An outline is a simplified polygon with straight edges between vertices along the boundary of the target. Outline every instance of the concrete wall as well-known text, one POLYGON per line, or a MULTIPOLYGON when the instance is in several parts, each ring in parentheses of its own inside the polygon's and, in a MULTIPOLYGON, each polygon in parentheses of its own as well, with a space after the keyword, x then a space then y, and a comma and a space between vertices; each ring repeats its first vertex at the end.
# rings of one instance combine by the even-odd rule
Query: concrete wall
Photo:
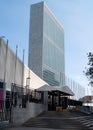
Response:
POLYGON ((29 119, 38 115, 44 111, 45 110, 45 106, 43 104, 29 103, 27 106, 27 108, 14 108, 12 112, 13 113, 12 118, 13 123, 17 124, 21 124, 25 122, 29 119))
POLYGON ((44 85, 44 84, 48 84, 46 82, 41 79, 34 73, 30 70, 29 69, 25 64, 23 67, 23 64, 21 60, 17 57, 17 60, 16 57, 15 53, 8 47, 8 49, 7 46, 4 40, 0 38, 0 80, 4 81, 2 80, 4 80, 4 76, 5 68, 6 68, 5 80, 6 84, 6 90, 11 90, 11 83, 15 83, 14 82, 19 85, 25 87, 27 84, 27 78, 30 77, 30 89, 35 89, 44 85), (6 56, 6 47, 7 48, 7 59, 6 56), (5 57, 6 59, 6 66, 5 63, 5 57), (15 66, 15 61, 16 63, 16 69, 15 66), (23 74, 22 72, 23 70, 23 74))
POLYGON ((23 78, 22 73, 22 62, 18 57, 16 61, 16 57, 13 51, 8 47, 7 46, 4 41, 4 40, 0 38, 0 80, 4 81, 2 80, 4 80, 4 76, 5 74, 6 89, 7 90, 11 90, 11 83, 14 83, 14 76, 15 78, 15 83, 21 85, 22 85, 22 76, 23 78), (15 67, 15 61, 16 63, 16 70, 15 67), (6 51, 7 48, 7 53, 6 51))

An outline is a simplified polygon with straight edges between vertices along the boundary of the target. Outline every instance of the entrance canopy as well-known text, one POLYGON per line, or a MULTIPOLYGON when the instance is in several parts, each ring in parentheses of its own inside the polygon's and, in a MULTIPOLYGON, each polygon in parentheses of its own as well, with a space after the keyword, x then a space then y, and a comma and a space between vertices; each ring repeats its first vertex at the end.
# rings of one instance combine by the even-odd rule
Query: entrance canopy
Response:
POLYGON ((55 86, 50 86, 46 84, 36 89, 36 91, 53 91, 57 90, 55 86))
POLYGON ((50 91, 48 92, 52 91, 50 92, 55 92, 59 91, 61 94, 70 96, 74 96, 74 94, 71 89, 67 86, 60 87, 56 86, 51 86, 46 84, 42 86, 41 87, 36 89, 36 91, 48 91, 46 92, 50 91))
POLYGON ((61 91, 68 95, 74 96, 74 94, 71 89, 67 86, 62 86, 64 87, 59 87, 59 91, 61 91))

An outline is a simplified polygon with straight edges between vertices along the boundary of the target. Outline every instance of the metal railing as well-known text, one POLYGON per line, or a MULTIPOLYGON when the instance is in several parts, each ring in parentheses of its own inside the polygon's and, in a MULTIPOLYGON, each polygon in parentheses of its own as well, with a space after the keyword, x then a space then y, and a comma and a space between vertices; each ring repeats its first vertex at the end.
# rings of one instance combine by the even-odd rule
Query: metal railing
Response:
POLYGON ((8 108, 4 108, 4 104, 6 104, 6 101, 1 101, 0 99, 0 121, 10 121, 11 115, 11 111, 10 107, 8 108))

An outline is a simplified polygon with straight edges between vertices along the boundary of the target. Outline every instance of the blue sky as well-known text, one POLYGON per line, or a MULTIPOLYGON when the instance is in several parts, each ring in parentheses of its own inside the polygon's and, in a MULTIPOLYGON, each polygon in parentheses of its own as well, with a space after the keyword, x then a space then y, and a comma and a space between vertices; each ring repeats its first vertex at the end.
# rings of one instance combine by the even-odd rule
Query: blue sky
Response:
MULTIPOLYGON (((93 52, 93 0, 44 0, 48 6, 52 11, 55 15, 59 22, 60 22, 64 29, 65 35, 65 67, 66 75, 78 82, 83 86, 87 86, 87 80, 83 73, 83 71, 88 61, 87 59, 87 55, 86 55, 89 51, 93 52)), ((28 59, 28 52, 29 34, 29 30, 30 10, 30 5, 37 2, 42 1, 40 0, 0 0, 0 36, 4 35, 9 41, 9 45, 14 51, 15 53, 16 44, 18 44, 18 55, 22 60, 22 52, 24 48, 25 50, 25 62, 27 65, 28 59)))

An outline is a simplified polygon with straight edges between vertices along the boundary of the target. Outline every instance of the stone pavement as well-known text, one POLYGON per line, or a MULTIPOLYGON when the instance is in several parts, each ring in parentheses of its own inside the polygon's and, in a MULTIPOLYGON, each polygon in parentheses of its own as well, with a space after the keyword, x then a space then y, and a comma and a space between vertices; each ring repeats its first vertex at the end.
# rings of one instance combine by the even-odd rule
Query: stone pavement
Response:
POLYGON ((58 129, 63 130, 89 130, 89 128, 81 123, 80 121, 79 123, 79 118, 83 118, 81 117, 85 118, 89 115, 78 112, 61 112, 49 111, 47 112, 42 114, 35 118, 32 118, 30 119, 21 126, 19 127, 6 128, 2 130, 60 130, 58 129))
POLYGON ((59 112, 53 111, 49 111, 40 115, 36 118, 32 118, 22 125, 29 128, 30 127, 41 128, 45 129, 46 128, 66 130, 88 130, 88 127, 87 127, 80 122, 78 121, 77 117, 85 117, 89 115, 85 114, 84 114, 80 112, 59 112))
POLYGON ((10 121, 0 121, 0 130, 6 128, 16 127, 15 126, 15 125, 11 123, 8 122, 10 121))
POLYGON ((0 129, 4 127, 7 127, 9 125, 9 121, 0 121, 0 129))
POLYGON ((60 129, 56 129, 44 128, 37 128, 25 127, 18 127, 14 128, 7 128, 2 130, 58 130, 60 129))

